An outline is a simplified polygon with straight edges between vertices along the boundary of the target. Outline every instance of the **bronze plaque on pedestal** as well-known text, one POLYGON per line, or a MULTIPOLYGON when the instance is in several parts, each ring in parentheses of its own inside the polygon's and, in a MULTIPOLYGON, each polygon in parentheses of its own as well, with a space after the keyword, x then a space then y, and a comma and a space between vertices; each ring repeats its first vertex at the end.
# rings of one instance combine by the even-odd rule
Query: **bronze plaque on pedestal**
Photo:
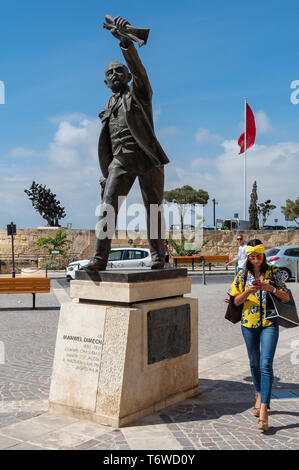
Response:
POLYGON ((191 344, 190 317, 190 304, 177 306, 154 310, 148 312, 147 320, 148 332, 148 364, 152 364, 163 360, 177 357, 190 352, 191 344))

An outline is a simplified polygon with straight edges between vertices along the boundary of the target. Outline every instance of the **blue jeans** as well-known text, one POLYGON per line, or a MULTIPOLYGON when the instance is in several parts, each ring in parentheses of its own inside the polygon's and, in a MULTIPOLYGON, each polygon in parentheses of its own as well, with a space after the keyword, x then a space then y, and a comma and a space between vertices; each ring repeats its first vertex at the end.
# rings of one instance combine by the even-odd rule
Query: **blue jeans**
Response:
POLYGON ((279 334, 279 328, 277 324, 272 325, 267 327, 249 328, 242 326, 242 332, 247 349, 253 381, 256 392, 261 392, 261 403, 264 404, 270 405, 270 401, 273 379, 273 361, 279 334))

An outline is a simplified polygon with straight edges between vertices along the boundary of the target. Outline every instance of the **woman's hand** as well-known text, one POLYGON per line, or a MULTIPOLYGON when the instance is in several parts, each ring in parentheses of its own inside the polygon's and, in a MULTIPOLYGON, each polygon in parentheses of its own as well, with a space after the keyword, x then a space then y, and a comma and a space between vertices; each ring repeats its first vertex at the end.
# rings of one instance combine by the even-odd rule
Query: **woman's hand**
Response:
POLYGON ((256 293, 258 289, 257 286, 253 285, 252 285, 245 289, 245 291, 241 294, 237 295, 234 299, 234 304, 237 306, 241 305, 247 298, 250 294, 254 294, 256 293))
POLYGON ((275 286, 273 286, 267 282, 265 281, 261 281, 259 285, 259 289, 262 290, 267 291, 271 293, 273 293, 274 287, 275 286))
POLYGON ((252 285, 246 288, 245 292, 249 294, 253 294, 257 292, 257 291, 261 289, 260 285, 255 284, 257 285, 252 285))
MULTIPOLYGON (((283 302, 289 302, 290 298, 290 296, 288 292, 276 290, 275 294, 274 294, 277 298, 283 302)), ((261 281, 259 289, 266 291, 267 291, 273 294, 274 288, 275 290, 274 286, 269 283, 265 281, 261 281)))

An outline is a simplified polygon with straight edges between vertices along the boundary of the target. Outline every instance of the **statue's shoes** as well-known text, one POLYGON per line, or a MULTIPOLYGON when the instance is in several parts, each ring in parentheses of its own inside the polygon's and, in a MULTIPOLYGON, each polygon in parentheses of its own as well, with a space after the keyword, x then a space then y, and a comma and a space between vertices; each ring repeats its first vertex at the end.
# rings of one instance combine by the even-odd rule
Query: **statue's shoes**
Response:
POLYGON ((151 266, 152 271, 154 269, 164 269, 164 263, 159 261, 155 261, 157 262, 153 262, 151 266))
POLYGON ((92 258, 89 262, 84 268, 85 271, 91 272, 95 272, 102 271, 106 270, 106 265, 104 264, 100 261, 94 258, 92 258))

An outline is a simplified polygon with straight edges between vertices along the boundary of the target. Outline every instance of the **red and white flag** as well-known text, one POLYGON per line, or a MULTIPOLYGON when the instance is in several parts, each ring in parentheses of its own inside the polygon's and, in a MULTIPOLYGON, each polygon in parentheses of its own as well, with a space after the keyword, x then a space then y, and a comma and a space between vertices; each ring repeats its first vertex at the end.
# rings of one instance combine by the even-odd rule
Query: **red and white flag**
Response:
POLYGON ((240 150, 239 154, 241 154, 245 152, 243 151, 248 149, 254 144, 256 135, 256 130, 254 114, 248 104, 246 102, 246 149, 245 148, 245 132, 241 135, 238 141, 238 145, 240 146, 240 150))

